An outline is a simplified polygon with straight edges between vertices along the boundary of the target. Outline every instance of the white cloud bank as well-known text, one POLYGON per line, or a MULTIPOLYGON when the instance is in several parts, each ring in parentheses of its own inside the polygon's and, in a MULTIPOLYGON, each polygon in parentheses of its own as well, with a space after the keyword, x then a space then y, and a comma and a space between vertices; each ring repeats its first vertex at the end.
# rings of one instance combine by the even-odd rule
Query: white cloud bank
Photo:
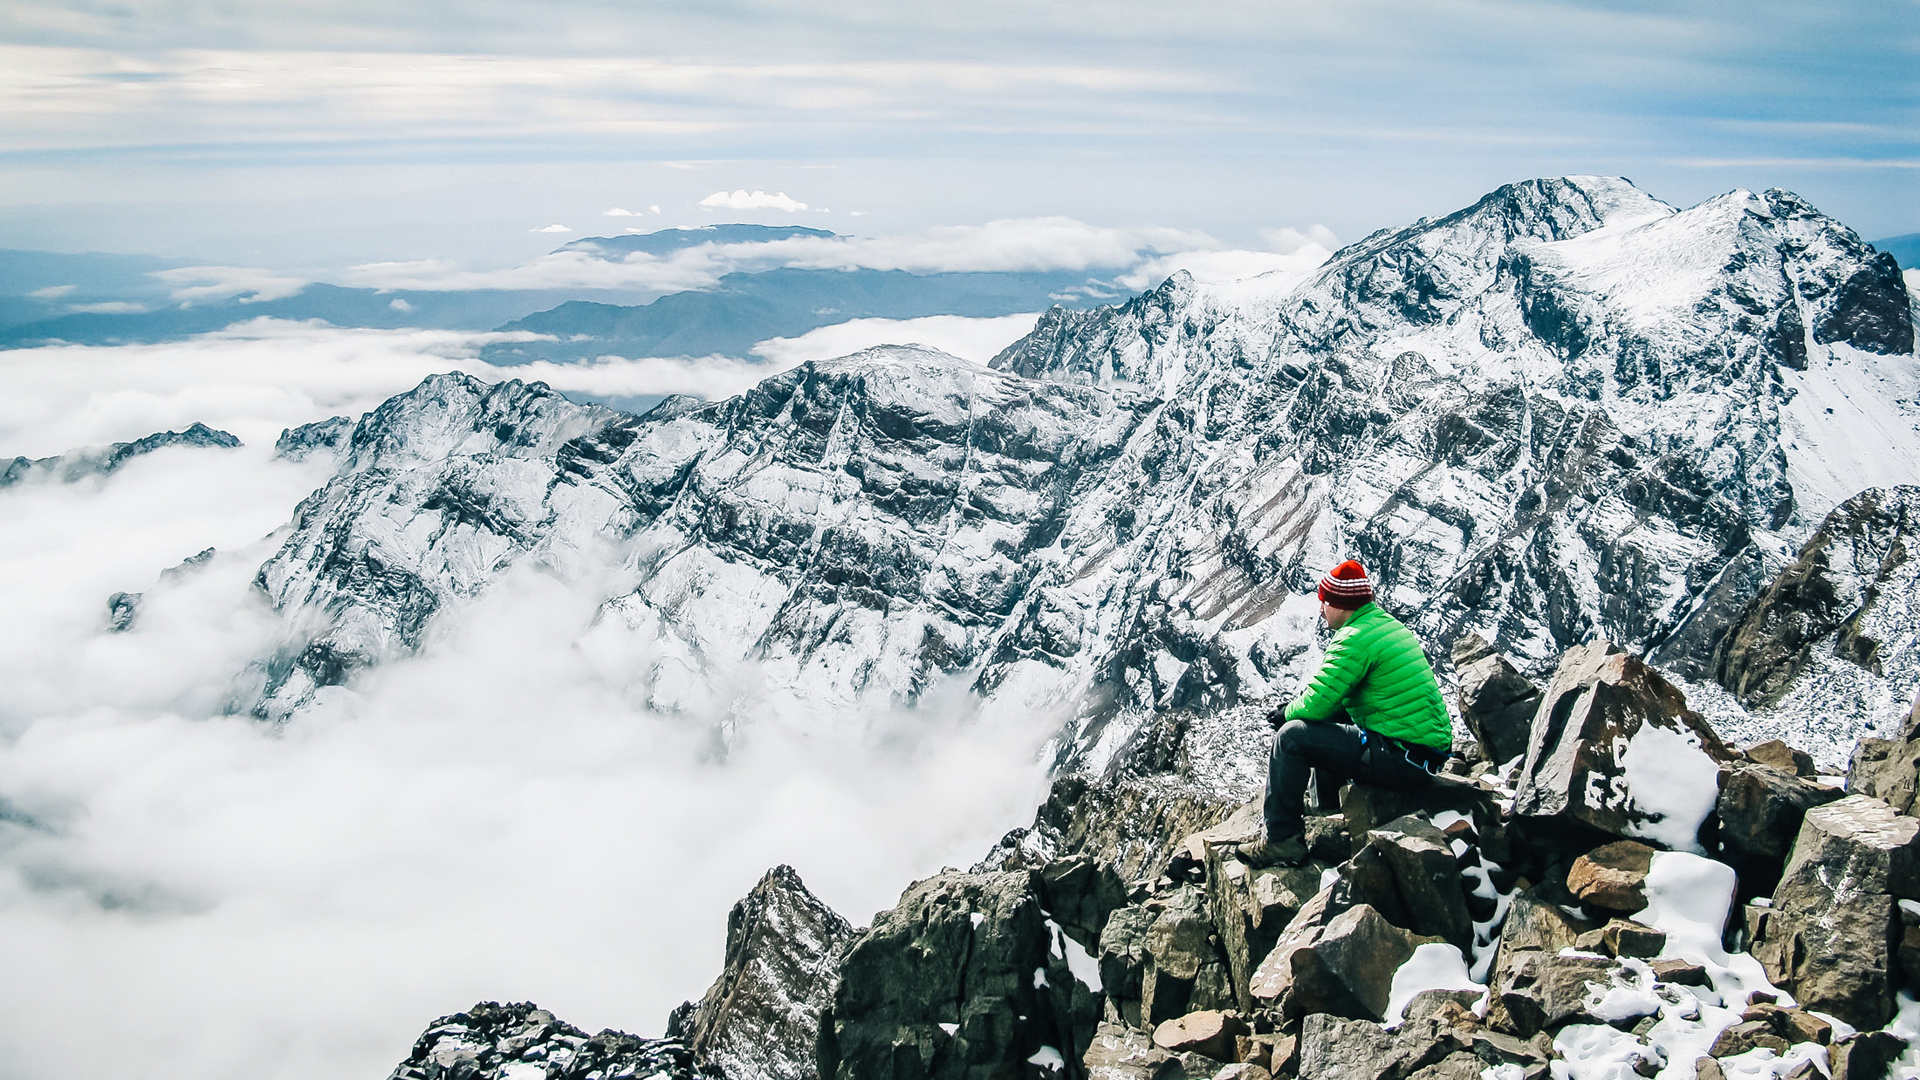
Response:
MULTIPOLYGON (((228 679, 272 625, 249 580, 273 543, 260 541, 324 475, 325 466, 271 461, 271 438, 286 425, 364 409, 428 371, 471 366, 472 336, 359 332, 262 322, 187 343, 114 349, 38 349, 0 353, 0 451, 41 453, 205 420, 248 441, 241 451, 160 450, 101 482, 0 490, 0 657, 0 907, 0 1041, 8 1075, 293 1080, 385 1075, 431 1019, 483 999, 535 999, 576 1024, 657 1034, 668 1009, 718 974, 728 908, 774 862, 791 862, 820 895, 857 923, 889 904, 910 878, 978 857, 1004 829, 1025 821, 1042 787, 1033 755, 1043 734, 970 720, 961 699, 917 711, 847 715, 836 737, 801 739, 768 722, 751 677, 728 689, 747 723, 730 753, 717 756, 713 717, 653 714, 631 700, 626 674, 641 667, 575 647, 616 579, 570 582, 528 572, 434 629, 421 657, 392 665, 279 733, 219 713, 228 679), (133 631, 104 633, 104 596, 121 588, 147 592, 133 631), (158 572, 210 544, 221 553, 197 572, 157 585, 158 572)), ((642 367, 584 365, 591 378, 636 377, 642 367)))
POLYGON ((923 274, 945 272, 1125 271, 1129 281, 1159 273, 1167 265, 1184 260, 1214 275, 1241 270, 1252 273, 1324 259, 1333 237, 1322 228, 1274 230, 1264 238, 1277 247, 1267 252, 1236 253, 1201 231, 1168 228, 1100 226, 1057 216, 998 220, 979 225, 942 226, 915 233, 873 237, 799 236, 769 242, 695 245, 660 255, 637 251, 616 256, 578 246, 556 251, 516 267, 475 271, 444 260, 374 263, 352 267, 339 277, 339 284, 386 289, 435 290, 597 288, 666 292, 711 287, 726 273, 774 268, 899 270, 923 274))
POLYGON ((970 318, 955 316, 937 316, 903 320, 856 319, 825 327, 794 338, 774 338, 757 344, 749 351, 770 361, 777 368, 838 357, 883 344, 917 344, 929 346, 980 365, 1032 330, 1040 314, 1030 313, 993 318, 970 318))

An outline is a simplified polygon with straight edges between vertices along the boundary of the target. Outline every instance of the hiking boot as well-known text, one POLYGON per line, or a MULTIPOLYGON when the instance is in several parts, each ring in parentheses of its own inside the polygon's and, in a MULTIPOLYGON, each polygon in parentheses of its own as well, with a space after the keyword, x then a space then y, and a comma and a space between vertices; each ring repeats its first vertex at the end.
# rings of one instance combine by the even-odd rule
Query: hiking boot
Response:
POLYGON ((1298 834, 1276 840, 1266 837, 1239 845, 1238 851, 1239 859, 1250 867, 1256 869, 1272 867, 1296 867, 1307 861, 1308 849, 1304 836, 1298 834))

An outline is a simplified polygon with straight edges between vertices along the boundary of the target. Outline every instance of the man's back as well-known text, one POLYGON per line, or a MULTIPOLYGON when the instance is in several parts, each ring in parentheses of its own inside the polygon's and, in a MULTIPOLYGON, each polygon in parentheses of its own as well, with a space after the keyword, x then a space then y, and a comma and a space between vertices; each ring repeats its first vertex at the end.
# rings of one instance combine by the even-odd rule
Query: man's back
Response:
POLYGON ((1437 681, 1415 635, 1403 624, 1372 602, 1355 609, 1334 635, 1321 666, 1298 699, 1286 711, 1286 719, 1327 720, 1343 707, 1357 725, 1400 740, 1445 749, 1451 746, 1452 726, 1437 681))

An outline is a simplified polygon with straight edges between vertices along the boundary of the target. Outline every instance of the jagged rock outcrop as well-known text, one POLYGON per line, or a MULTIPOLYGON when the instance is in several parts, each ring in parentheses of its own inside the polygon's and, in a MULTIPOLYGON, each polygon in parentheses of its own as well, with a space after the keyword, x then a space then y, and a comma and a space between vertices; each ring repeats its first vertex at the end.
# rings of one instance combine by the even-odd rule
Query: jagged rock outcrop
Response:
POLYGON ((1914 620, 1905 599, 1915 594, 1917 568, 1907 553, 1920 533, 1920 487, 1901 486, 1860 492, 1830 512, 1788 565, 1751 601, 1714 653, 1712 676, 1750 705, 1772 705, 1784 697, 1817 656, 1829 656, 1884 676, 1886 661, 1895 660, 1904 668, 1920 668, 1920 658, 1910 657, 1914 646, 1889 639, 1877 623, 1891 619, 1904 628, 1914 620), (1892 611, 1876 612, 1883 594, 1892 598, 1892 611), (1881 656, 1883 640, 1900 656, 1881 656))
POLYGON ((1078 1049, 1088 1045, 1100 1016, 1100 1003, 1088 981, 1093 971, 1076 971, 1043 906, 1037 876, 1028 870, 978 874, 946 873, 913 885, 895 908, 876 917, 873 926, 856 937, 845 954, 831 1012, 831 1026, 821 1025, 820 1074, 845 1080, 1084 1075, 1078 1049))
MULTIPOLYGON (((1894 991, 1920 984, 1920 902, 1899 903, 1920 888, 1920 821, 1862 794, 1809 805, 1778 887, 1746 908, 1745 933, 1722 933, 1734 901, 1759 891, 1741 867, 1627 840, 1582 847, 1607 834, 1591 826, 1530 830, 1510 798, 1519 773, 1487 769, 1423 792, 1383 793, 1355 784, 1342 801, 1367 823, 1347 860, 1256 871, 1239 860, 1237 846, 1258 830, 1257 774, 1234 773, 1231 759, 1265 743, 1259 709, 1190 718, 1173 741, 1173 769, 1149 773, 1127 758, 1109 776, 1061 776, 1031 828, 1010 833, 973 872, 948 871, 916 884, 823 968, 837 922, 784 867, 771 872, 730 918, 727 968, 699 1008, 684 1005, 668 1023, 684 1061, 723 1076, 919 1077, 1082 1076, 1111 1080, 1363 1076, 1389 1080, 1543 1079, 1553 1075, 1649 1075, 1692 1062, 1699 1076, 1735 1075, 1756 1049, 1808 1062, 1790 1075, 1874 1075, 1906 1047, 1900 1036, 1871 1030, 1890 1018, 1894 991), (834 988, 814 1045, 793 1036, 815 1023, 804 1002, 823 984, 834 988), (1866 1029, 1850 1037, 1811 1009, 1866 1029), (1244 743, 1220 730, 1239 723, 1255 730, 1244 743), (1788 1006, 1757 969, 1800 1001, 1788 1006), (1405 812, 1383 823, 1371 816, 1397 806, 1405 812)), ((1720 817, 1715 788, 1754 773, 1764 793, 1804 784, 1791 748, 1767 747, 1728 763, 1725 773, 1672 774, 1670 782, 1703 782, 1708 818, 1697 832, 1726 844, 1756 821, 1720 817)), ((1565 670, 1606 668, 1613 679, 1548 689, 1544 708, 1603 686, 1622 700, 1674 704, 1649 671, 1604 646, 1569 651, 1565 670)), ((455 1067, 498 1067, 471 1038, 441 1054, 455 1067)), ((1601 788, 1634 767, 1623 749, 1591 760, 1601 788)), ((1773 796, 1726 804, 1744 814, 1773 796)), ((1140 743, 1134 752, 1160 760, 1163 747, 1140 743)), ((425 1042, 412 1066, 442 1051, 425 1042)))
POLYGON ((849 923, 813 896, 790 866, 774 867, 729 913, 723 972, 706 993, 688 1023, 684 1038, 698 1065, 730 1080, 817 1080, 816 1054, 822 1017, 831 1006, 840 958, 855 933, 849 923))
POLYGON ((73 450, 61 455, 36 459, 15 457, 0 469, 0 488, 35 479, 44 479, 64 483, 71 483, 86 477, 111 475, 135 458, 163 448, 178 446, 223 449, 237 448, 242 445, 239 439, 230 433, 196 422, 182 432, 168 431, 155 433, 133 441, 73 450))
POLYGON ((620 1077, 660 1077, 666 1080, 700 1080, 688 1050, 675 1039, 645 1039, 610 1030, 591 1036, 531 1003, 499 1004, 485 1001, 463 1012, 439 1018, 417 1040, 410 1055, 390 1075, 388 1080, 520 1080, 535 1073, 553 1080, 609 1080, 620 1077))

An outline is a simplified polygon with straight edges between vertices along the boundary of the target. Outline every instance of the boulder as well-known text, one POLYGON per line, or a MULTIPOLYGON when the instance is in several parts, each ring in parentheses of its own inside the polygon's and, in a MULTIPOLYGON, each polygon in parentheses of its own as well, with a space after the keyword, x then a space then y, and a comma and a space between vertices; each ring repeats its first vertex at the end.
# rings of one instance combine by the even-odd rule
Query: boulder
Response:
POLYGON ((1920 781, 1920 697, 1917 698, 1896 739, 1861 738, 1856 744, 1849 768, 1849 788, 1851 792, 1881 799, 1901 813, 1911 813, 1920 781))
POLYGON ((1438 1063, 1428 1066, 1408 1075, 1407 1080, 1480 1080, 1486 1067, 1480 1058, 1469 1052, 1455 1052, 1438 1063))
POLYGON ((1504 764, 1526 752, 1533 716, 1542 695, 1538 687, 1519 673, 1504 656, 1495 651, 1479 636, 1472 633, 1456 641, 1452 653, 1458 680, 1458 713, 1481 748, 1483 756, 1494 764, 1504 764))
POLYGON ((1471 1008, 1482 995, 1482 991, 1466 989, 1429 989, 1416 994, 1407 1004, 1402 1015, 1402 1020, 1435 1020, 1459 1016, 1450 1006, 1456 1006, 1466 1011, 1467 1016, 1471 1017, 1471 1008))
POLYGON ((1752 953, 1764 966, 1770 979, 1793 993, 1802 1006, 1834 1015, 1859 1029, 1879 1029, 1893 1014, 1896 973, 1897 899, 1920 895, 1920 820, 1895 813, 1888 804, 1868 796, 1854 795, 1808 810, 1770 907, 1749 909, 1755 926, 1752 953))
POLYGON ((1907 1043, 1895 1035, 1882 1031, 1865 1031, 1836 1041, 1828 1052, 1831 1069, 1831 1080, 1886 1080, 1891 1074, 1893 1064, 1907 1049, 1907 1043))
POLYGON ((1514 804, 1515 815, 1592 828, 1611 835, 1658 837, 1670 846, 1688 846, 1713 805, 1715 779, 1719 766, 1736 758, 1697 714, 1688 709, 1683 694, 1638 657, 1600 641, 1567 650, 1536 711, 1514 804))
POLYGON ((1049 862, 1041 872, 1040 887, 1047 911, 1067 933, 1084 946, 1097 944, 1102 930, 1111 912, 1125 903, 1125 887, 1111 865, 1082 855, 1049 862))
MULTIPOLYGON (((1217 1061, 1195 1053, 1171 1053, 1154 1045, 1148 1034, 1128 1026, 1103 1022, 1097 1026, 1082 1060, 1088 1080, 1202 1080, 1213 1076, 1220 1066, 1217 1061)), ((1015 1070, 1007 1075, 1024 1075, 1023 1071, 1015 1070)))
POLYGON ((1574 944, 1580 935, 1595 928, 1592 922, 1569 913, 1557 905, 1541 899, 1536 890, 1530 889, 1515 893, 1501 929, 1499 948, 1502 963, 1506 956, 1523 950, 1538 950, 1555 953, 1574 944))
POLYGON ((1707 973, 1703 965, 1677 958, 1652 960, 1650 966, 1657 981, 1682 986, 1704 987, 1709 985, 1707 973))
POLYGON ((1599 1022, 1584 1012, 1591 982, 1606 987, 1625 971, 1617 961, 1597 956, 1565 955, 1535 951, 1521 951, 1508 955, 1503 953, 1493 978, 1487 1024, 1496 1031, 1521 1038, 1573 1021, 1599 1022))
POLYGON ((1313 1013, 1303 1019, 1299 1037, 1299 1077, 1317 1080, 1394 1080, 1430 1067, 1468 1049, 1467 1042, 1449 1028, 1427 1021, 1409 1022, 1390 1032, 1373 1022, 1313 1013))
POLYGON ((1216 1010, 1194 1012, 1162 1023, 1154 1029, 1152 1039, 1154 1045, 1171 1053, 1193 1052, 1224 1062, 1235 1061, 1236 1039, 1251 1034, 1251 1028, 1235 1014, 1216 1010))
POLYGON ((1635 841, 1617 841, 1597 848, 1579 857, 1570 868, 1567 879, 1567 889, 1584 903, 1622 913, 1638 912, 1646 907, 1645 883, 1654 849, 1635 841))
POLYGON ((1715 809, 1720 821, 1719 837, 1724 860, 1738 869, 1745 888, 1769 892, 1777 880, 1807 809, 1843 798, 1845 791, 1826 787, 1767 765, 1735 764, 1724 776, 1715 809))
POLYGON ((1288 1015, 1323 1013, 1379 1021, 1384 1017, 1394 973, 1420 944, 1433 939, 1418 937, 1386 921, 1374 908, 1364 904, 1346 910, 1325 923, 1300 925, 1299 917, 1255 971, 1250 983, 1251 996, 1260 1004, 1282 1002, 1288 1015))
POLYGON ((1213 1080, 1271 1080, 1272 1075, 1264 1066, 1250 1062, 1240 1062, 1223 1066, 1213 1077, 1213 1080))
POLYGON ((1745 758, 1752 762, 1772 767, 1786 773, 1804 778, 1813 778, 1816 774, 1815 766, 1811 755, 1790 746, 1782 740, 1774 739, 1755 744, 1746 748, 1742 753, 1745 758))
POLYGON ((830 1009, 840 956, 853 937, 853 928, 806 889, 795 870, 784 865, 773 868, 729 913, 723 971, 708 990, 689 1021, 686 1040, 697 1062, 724 1075, 751 1075, 772 1080, 810 1080, 818 1076, 816 1054, 822 1016, 830 1009))
POLYGON ((1137 1027, 1142 1025, 1140 1011, 1142 987, 1148 956, 1146 944, 1147 932, 1157 917, 1157 913, 1138 906, 1119 908, 1111 913, 1100 937, 1098 954, 1100 977, 1105 994, 1126 1023, 1137 1027))
POLYGON ((1473 922, 1466 905, 1462 876, 1447 837, 1426 818, 1407 814, 1367 833, 1367 845, 1379 850, 1391 871, 1402 907, 1407 915, 1407 927, 1417 933, 1441 938, 1470 955, 1473 941, 1473 922))
POLYGON ((1628 920, 1615 918, 1609 921, 1604 927, 1581 934, 1574 943, 1575 948, 1614 957, 1651 958, 1657 956, 1666 943, 1667 936, 1664 932, 1628 920))
POLYGON ((1763 1020, 1744 1020, 1724 1028, 1716 1038, 1709 1051, 1710 1057, 1723 1058, 1745 1053, 1760 1047, 1766 1047, 1783 1054, 1790 1046, 1787 1040, 1775 1032, 1770 1024, 1763 1020))
POLYGON ((1476 784, 1441 775, 1425 787, 1417 789, 1394 789, 1356 783, 1347 786, 1341 795, 1340 812, 1348 833, 1357 844, 1370 831, 1390 821, 1411 814, 1428 817, 1447 809, 1468 815, 1485 830, 1495 825, 1498 819, 1491 792, 1476 784))

